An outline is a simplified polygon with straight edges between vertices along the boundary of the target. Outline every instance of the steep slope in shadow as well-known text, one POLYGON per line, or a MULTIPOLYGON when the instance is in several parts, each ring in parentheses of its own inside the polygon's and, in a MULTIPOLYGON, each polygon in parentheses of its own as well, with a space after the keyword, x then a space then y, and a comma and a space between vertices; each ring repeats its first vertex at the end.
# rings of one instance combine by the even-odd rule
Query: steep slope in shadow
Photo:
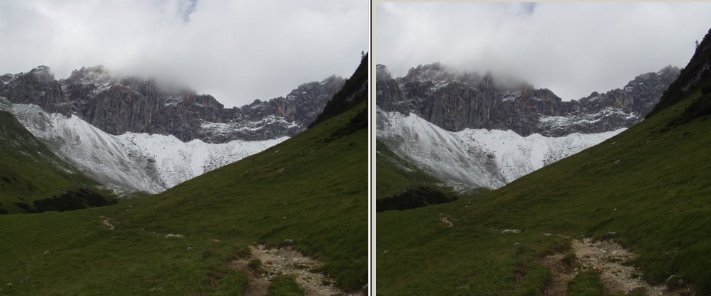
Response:
POLYGON ((367 100, 368 78, 368 56, 367 54, 363 56, 358 67, 351 77, 347 79, 342 89, 335 94, 332 99, 328 102, 319 116, 309 125, 312 127, 326 120, 342 113, 367 100))

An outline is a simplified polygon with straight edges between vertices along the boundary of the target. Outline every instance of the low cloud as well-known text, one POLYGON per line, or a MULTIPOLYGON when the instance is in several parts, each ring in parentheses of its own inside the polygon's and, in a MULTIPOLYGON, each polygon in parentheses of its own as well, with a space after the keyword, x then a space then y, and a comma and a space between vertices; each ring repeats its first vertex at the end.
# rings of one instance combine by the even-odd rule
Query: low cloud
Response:
POLYGON ((72 70, 85 66, 103 65, 107 68, 120 73, 150 76, 184 84, 201 93, 210 93, 227 106, 241 105, 256 99, 268 99, 286 94, 301 83, 323 79, 330 75, 349 76, 360 61, 360 52, 368 49, 368 2, 360 0, 338 0, 334 1, 312 0, 287 1, 269 0, 252 1, 160 0, 96 1, 10 0, 0 2, 0 73, 25 72, 34 67, 42 64, 50 66, 57 78, 67 77, 72 70))
POLYGON ((464 71, 491 72, 523 78, 537 87, 549 88, 565 100, 577 99, 596 91, 604 91, 622 86, 636 75, 659 70, 668 65, 685 66, 693 53, 695 40, 701 40, 711 26, 711 3, 445 3, 381 3, 376 8, 375 45, 374 55, 376 62, 387 65, 394 77, 404 75, 410 67, 437 61, 464 71))

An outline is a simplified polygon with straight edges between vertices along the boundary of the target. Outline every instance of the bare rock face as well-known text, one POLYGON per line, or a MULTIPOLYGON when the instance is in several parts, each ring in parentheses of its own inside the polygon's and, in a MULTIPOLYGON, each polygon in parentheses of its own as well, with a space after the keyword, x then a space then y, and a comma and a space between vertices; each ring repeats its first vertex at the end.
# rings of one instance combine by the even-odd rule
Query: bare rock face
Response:
POLYGON ((0 96, 7 97, 12 103, 35 104, 41 106, 45 111, 61 113, 65 115, 74 114, 95 126, 109 133, 120 134, 127 132, 171 134, 184 141, 200 139, 206 142, 219 143, 235 140, 263 140, 286 136, 292 136, 306 128, 318 115, 332 96, 341 88, 344 82, 342 78, 332 76, 320 82, 312 82, 300 85, 285 97, 281 97, 266 101, 256 100, 248 105, 227 109, 211 95, 200 95, 185 87, 163 87, 154 80, 130 76, 122 77, 112 75, 101 66, 84 68, 73 71, 69 78, 56 80, 47 66, 40 66, 26 73, 0 75, 0 96))
POLYGON ((56 106, 66 103, 65 98, 63 97, 60 85, 54 78, 47 66, 40 66, 33 69, 27 73, 23 73, 15 75, 7 74, 0 77, 0 95, 9 99, 14 103, 30 103, 43 104, 49 106, 56 106))
POLYGON ((539 133, 545 136, 562 136, 573 133, 596 133, 610 131, 633 125, 643 119, 654 107, 666 89, 679 75, 680 69, 670 66, 656 72, 639 75, 622 88, 612 90, 602 94, 595 92, 579 100, 563 101, 551 91, 547 89, 537 89, 526 82, 497 77, 490 73, 486 74, 459 72, 436 63, 412 68, 405 76, 394 79, 383 65, 376 66, 376 99, 378 107, 386 111, 395 111, 405 114, 412 112, 444 129, 452 131, 460 131, 466 128, 512 130, 523 136, 539 133))

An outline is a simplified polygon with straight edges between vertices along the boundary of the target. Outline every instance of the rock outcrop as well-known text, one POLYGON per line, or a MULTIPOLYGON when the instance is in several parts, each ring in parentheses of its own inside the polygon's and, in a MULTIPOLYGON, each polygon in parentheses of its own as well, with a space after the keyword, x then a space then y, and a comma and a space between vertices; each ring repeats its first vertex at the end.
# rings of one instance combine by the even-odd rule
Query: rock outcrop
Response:
POLYGON ((252 104, 227 109, 211 95, 201 94, 184 87, 165 87, 154 80, 130 76, 124 77, 113 75, 101 66, 76 69, 67 79, 56 80, 47 66, 40 66, 26 73, 0 75, 0 94, 14 103, 35 104, 52 113, 73 114, 110 134, 122 134, 126 132, 170 134, 184 141, 198 139, 212 143, 222 143, 234 140, 263 140, 294 135, 307 127, 320 113, 328 101, 344 84, 344 79, 333 76, 319 82, 312 82, 300 85, 286 96, 265 101, 255 100, 252 104))
POLYGON ((498 77, 490 73, 482 74, 456 71, 437 63, 413 67, 404 77, 393 78, 384 65, 376 65, 376 103, 383 111, 396 111, 407 115, 411 112, 444 129, 451 131, 460 131, 466 128, 512 130, 523 136, 537 133, 547 136, 562 136, 573 133, 597 133, 610 131, 630 126, 642 120, 654 107, 666 89, 676 78, 680 72, 678 68, 669 66, 657 72, 643 74, 638 76, 621 88, 602 93, 594 92, 588 96, 578 100, 564 101, 548 89, 538 89, 526 82, 498 77))

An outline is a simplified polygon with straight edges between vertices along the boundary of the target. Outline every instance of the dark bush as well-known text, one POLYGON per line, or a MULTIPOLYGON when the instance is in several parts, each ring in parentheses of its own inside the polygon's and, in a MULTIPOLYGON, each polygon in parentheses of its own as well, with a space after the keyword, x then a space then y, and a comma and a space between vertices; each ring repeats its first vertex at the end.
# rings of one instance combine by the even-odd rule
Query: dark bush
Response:
POLYGON ((707 94, 700 97, 688 106, 681 115, 677 118, 671 121, 668 125, 671 126, 675 126, 687 123, 694 119, 703 117, 711 115, 711 94, 707 94))
POLYGON ((376 201, 376 212, 381 212, 391 210, 403 210, 424 207, 430 205, 446 203, 451 202, 456 200, 456 197, 449 197, 441 192, 428 187, 419 187, 417 188, 408 190, 400 194, 391 197, 380 199, 376 201))
POLYGON ((28 212, 32 212, 32 208, 27 204, 20 202, 15 202, 14 204, 18 207, 22 209, 23 211, 28 212))
POLYGON ((33 201, 33 204, 36 212, 53 211, 64 211, 103 206, 116 203, 115 199, 107 198, 100 194, 90 190, 85 189, 81 189, 77 191, 68 191, 58 196, 54 196, 50 198, 33 201))

